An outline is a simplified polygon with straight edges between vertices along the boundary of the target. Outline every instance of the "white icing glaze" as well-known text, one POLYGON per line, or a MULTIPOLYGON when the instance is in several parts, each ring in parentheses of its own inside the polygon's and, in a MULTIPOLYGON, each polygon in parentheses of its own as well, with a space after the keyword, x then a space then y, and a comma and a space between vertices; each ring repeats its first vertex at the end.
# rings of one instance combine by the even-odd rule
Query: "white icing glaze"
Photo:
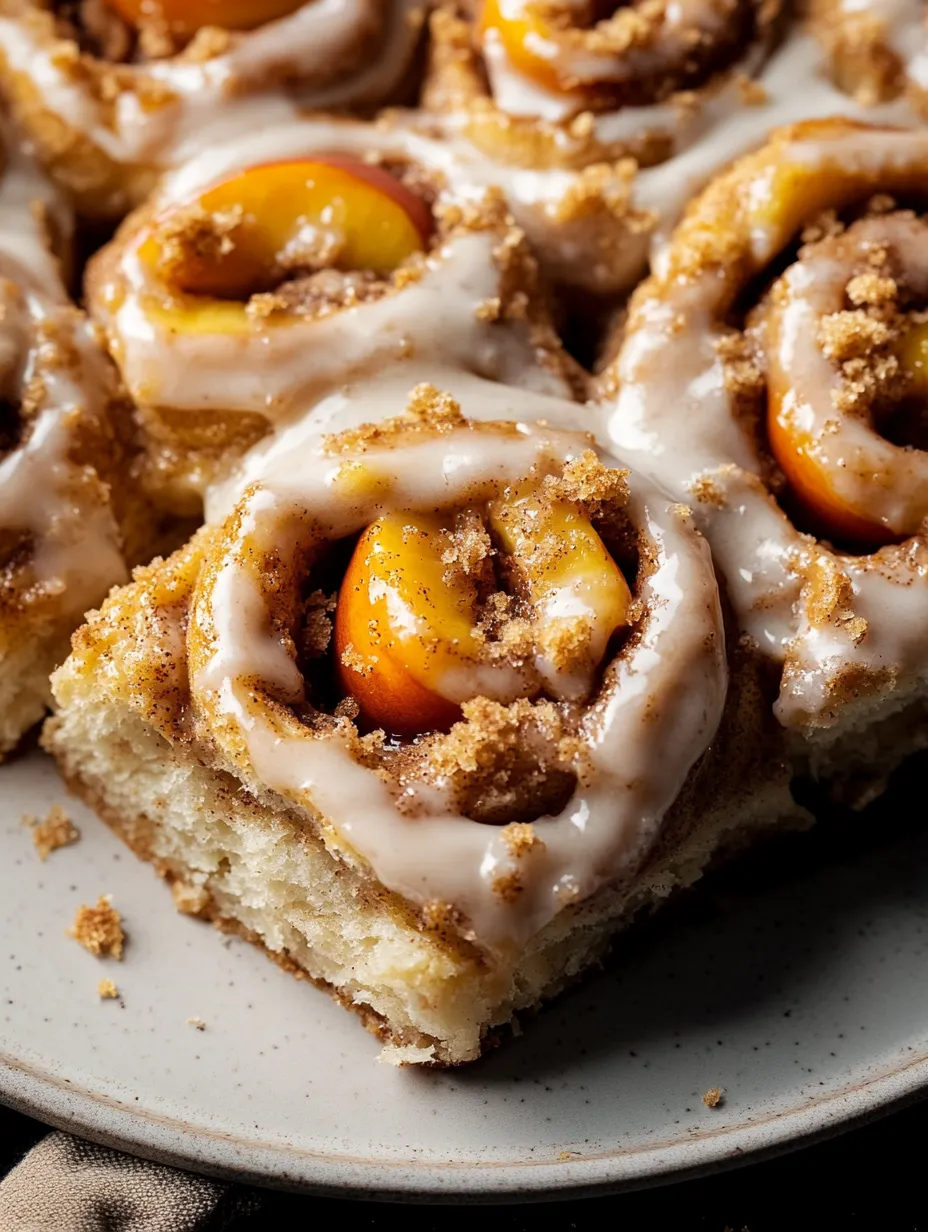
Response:
POLYGON ((112 118, 81 81, 70 75, 53 42, 47 41, 26 21, 0 17, 0 51, 12 71, 26 73, 50 111, 88 138, 115 162, 170 167, 203 146, 236 132, 253 131, 259 115, 252 107, 257 100, 265 123, 295 116, 297 106, 342 107, 373 104, 386 98, 403 78, 420 37, 424 0, 309 0, 293 13, 244 34, 231 36, 230 50, 203 62, 188 61, 181 57, 124 69, 133 80, 164 88, 176 97, 155 108, 145 105, 131 88, 116 98, 112 118), (374 30, 378 52, 358 65, 355 50, 374 30), (290 96, 280 89, 281 80, 295 83, 290 96))
POLYGON ((588 726, 589 772, 562 813, 534 823, 541 844, 520 859, 510 851, 500 830, 458 816, 434 786, 411 787, 414 815, 399 810, 387 784, 355 762, 339 737, 319 739, 275 727, 253 697, 256 675, 278 695, 298 700, 303 688, 295 664, 267 630, 263 598, 239 554, 240 545, 274 545, 285 559, 296 550, 294 524, 318 526, 322 538, 339 538, 368 524, 388 509, 447 507, 468 492, 519 480, 534 464, 555 469, 590 446, 585 435, 523 422, 541 414, 547 422, 575 426, 583 410, 568 403, 516 392, 462 373, 452 374, 449 389, 483 421, 511 414, 514 401, 523 425, 515 437, 460 430, 394 451, 366 450, 357 458, 390 480, 386 497, 340 493, 338 477, 351 454, 328 455, 318 448, 319 433, 401 412, 409 391, 408 379, 394 372, 388 385, 378 381, 332 396, 313 417, 295 424, 245 465, 247 478, 259 482, 245 495, 240 518, 228 525, 217 573, 196 601, 202 622, 207 611, 213 625, 207 654, 194 665, 193 691, 231 725, 233 745, 243 739, 255 778, 298 805, 322 814, 334 829, 326 840, 365 859, 383 884, 414 902, 449 901, 466 914, 480 943, 502 951, 523 943, 569 901, 587 896, 604 882, 631 874, 654 840, 689 771, 713 738, 727 693, 724 644, 718 598, 706 550, 667 496, 632 476, 630 514, 656 553, 656 568, 643 584, 648 614, 641 639, 621 661, 603 710, 592 710, 588 726), (513 903, 492 888, 495 880, 517 872, 524 888, 513 903))
POLYGON ((0 397, 17 407, 31 378, 39 377, 38 409, 21 442, 0 459, 0 530, 29 535, 33 549, 18 581, 24 598, 35 584, 54 596, 62 616, 76 616, 102 597, 111 585, 127 580, 119 532, 103 486, 69 457, 78 424, 91 424, 103 413, 99 401, 105 386, 104 360, 89 323, 71 308, 46 238, 40 206, 53 213, 60 226, 66 217, 53 190, 21 154, 11 150, 0 181, 0 397))
MULTIPOLYGON (((532 170, 500 163, 475 149, 462 133, 465 116, 438 117, 456 157, 474 186, 501 185, 516 217, 556 278, 602 293, 628 290, 646 270, 649 260, 658 266, 666 239, 687 201, 724 166, 761 143, 772 128, 805 119, 841 116, 862 121, 910 127, 922 123, 905 99, 866 108, 837 89, 829 79, 823 51, 815 39, 797 27, 765 63, 763 49, 753 48, 737 71, 702 92, 685 106, 669 102, 654 108, 626 108, 609 115, 595 117, 596 135, 602 141, 639 139, 650 131, 671 137, 672 155, 657 165, 638 170, 629 193, 625 170, 619 167, 603 191, 625 201, 636 222, 628 228, 617 218, 616 241, 604 251, 591 244, 591 225, 585 214, 577 224, 565 223, 561 210, 564 200, 576 186, 579 173, 558 169, 532 170), (745 101, 742 75, 754 78, 762 101, 745 101)), ((569 149, 573 140, 565 125, 562 144, 569 149)), ((414 125, 422 121, 412 114, 404 122, 414 125)))
POLYGON ((850 667, 868 673, 885 673, 897 689, 898 706, 906 702, 928 682, 928 657, 925 652, 925 630, 928 625, 928 566, 923 543, 913 551, 900 553, 890 548, 866 560, 841 560, 842 571, 851 583, 853 615, 866 621, 866 635, 856 642, 850 625, 839 622, 824 623, 811 621, 808 607, 801 607, 775 713, 785 726, 798 726, 810 721, 830 727, 840 722, 843 699, 835 697, 833 686, 850 667))
MULTIPOLYGON (((917 626, 928 621, 928 590, 922 564, 892 569, 889 556, 855 558, 835 555, 835 568, 849 577, 854 594, 852 613, 870 621, 870 630, 856 645, 846 626, 824 627, 810 615, 801 583, 809 561, 808 539, 799 533, 764 489, 753 447, 737 423, 715 341, 727 330, 726 307, 733 292, 731 277, 746 277, 767 267, 790 240, 773 221, 769 227, 756 225, 747 238, 742 270, 712 271, 696 279, 670 279, 668 264, 649 295, 648 283, 636 299, 616 368, 619 390, 615 406, 606 409, 606 433, 636 468, 663 483, 693 505, 696 520, 706 534, 742 629, 773 657, 788 660, 779 714, 783 723, 834 723, 833 687, 838 674, 850 665, 868 668, 892 665, 899 678, 918 679, 928 674, 926 643, 917 626)), ((812 169, 827 182, 828 167, 872 176, 875 185, 907 182, 928 159, 927 133, 859 130, 819 140, 810 137, 783 144, 779 162, 812 169)), ((809 320, 797 326, 797 342, 816 335, 809 320)), ((755 182, 758 201, 763 201, 771 186, 761 174, 755 182)))
MULTIPOLYGON (((424 276, 398 291, 305 322, 298 317, 268 324, 259 320, 242 333, 186 333, 154 318, 147 308, 149 298, 159 299, 158 277, 137 256, 147 231, 143 229, 116 243, 115 260, 107 255, 107 282, 92 291, 92 312, 106 329, 129 390, 138 402, 174 410, 254 411, 273 421, 284 419, 309 402, 358 375, 371 373, 396 360, 428 360, 554 395, 567 393, 562 376, 540 364, 527 326, 521 322, 497 322, 485 320, 479 309, 500 294, 500 273, 492 255, 502 239, 498 231, 460 233, 429 255, 424 276)), ((334 149, 346 153, 380 152, 410 158, 443 174, 451 183, 438 204, 457 201, 452 157, 442 145, 408 132, 395 132, 360 123, 306 119, 205 151, 168 179, 155 205, 159 215, 196 198, 204 188, 253 163, 304 157, 334 149)))

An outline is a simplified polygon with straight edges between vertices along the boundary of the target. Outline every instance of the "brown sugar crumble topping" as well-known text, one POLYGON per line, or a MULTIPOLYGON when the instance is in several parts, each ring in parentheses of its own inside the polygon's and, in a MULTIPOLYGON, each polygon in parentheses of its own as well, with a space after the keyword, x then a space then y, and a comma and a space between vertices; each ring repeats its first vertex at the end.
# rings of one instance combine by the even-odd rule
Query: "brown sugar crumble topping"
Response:
POLYGON ((32 838, 40 860, 45 861, 51 853, 61 848, 75 844, 81 837, 80 831, 73 823, 62 807, 56 803, 42 821, 29 814, 23 818, 24 823, 32 828, 32 838))
POLYGON ((109 896, 100 896, 95 906, 80 905, 68 934, 92 954, 98 957, 110 957, 120 961, 123 955, 125 936, 119 912, 113 907, 109 896))

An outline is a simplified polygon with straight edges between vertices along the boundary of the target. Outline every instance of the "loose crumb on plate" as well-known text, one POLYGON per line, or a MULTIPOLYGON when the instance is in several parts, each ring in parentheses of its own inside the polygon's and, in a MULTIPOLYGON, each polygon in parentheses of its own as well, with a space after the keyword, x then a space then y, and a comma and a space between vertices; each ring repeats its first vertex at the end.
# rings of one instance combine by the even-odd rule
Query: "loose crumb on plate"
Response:
POLYGON ((60 805, 55 804, 43 820, 31 815, 24 815, 23 822, 32 828, 33 841, 40 859, 44 862, 53 851, 76 843, 81 837, 80 832, 60 805))
POLYGON ((92 907, 84 904, 79 907, 69 934, 90 952, 98 957, 111 957, 118 960, 122 958, 125 936, 119 912, 113 907, 109 896, 100 896, 96 905, 92 907))
POLYGON ((187 1024, 199 1031, 206 1031, 206 1022, 197 1016, 191 1016, 186 1020, 187 1024))
POLYGON ((112 999, 118 998, 119 994, 116 984, 111 979, 101 979, 97 988, 98 995, 101 1000, 112 999))
POLYGON ((722 1090, 716 1086, 707 1090, 703 1096, 703 1103, 710 1108, 715 1108, 721 1105, 724 1099, 722 1090))

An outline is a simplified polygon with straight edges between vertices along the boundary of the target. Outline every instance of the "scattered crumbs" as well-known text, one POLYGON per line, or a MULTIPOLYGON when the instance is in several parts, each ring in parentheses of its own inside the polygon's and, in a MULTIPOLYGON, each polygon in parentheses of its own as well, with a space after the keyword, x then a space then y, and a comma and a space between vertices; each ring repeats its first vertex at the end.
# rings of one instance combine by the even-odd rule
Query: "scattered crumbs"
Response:
POLYGON ((120 915, 112 905, 110 896, 100 896, 96 905, 91 907, 84 904, 79 907, 69 935, 90 952, 99 957, 112 957, 118 960, 122 958, 125 936, 120 915))
POLYGON ((576 1152, 567 1150, 558 1151, 556 1158, 558 1162, 564 1162, 580 1158, 580 1155, 576 1152))
POLYGON ((119 994, 118 989, 114 982, 109 979, 101 979, 97 987, 98 996, 101 1000, 114 999, 118 998, 119 994))
POLYGON ((32 828, 33 841, 40 859, 44 862, 51 853, 60 848, 72 845, 80 839, 80 832, 60 805, 56 804, 51 809, 43 821, 31 815, 24 815, 23 823, 32 828))
POLYGON ((719 1106, 723 1103, 723 1092, 719 1087, 714 1087, 707 1090, 703 1096, 703 1103, 710 1108, 715 1108, 719 1106))
POLYGON ((206 1022, 202 1019, 196 1016, 191 1016, 186 1020, 187 1024, 191 1026, 198 1031, 206 1031, 206 1022))

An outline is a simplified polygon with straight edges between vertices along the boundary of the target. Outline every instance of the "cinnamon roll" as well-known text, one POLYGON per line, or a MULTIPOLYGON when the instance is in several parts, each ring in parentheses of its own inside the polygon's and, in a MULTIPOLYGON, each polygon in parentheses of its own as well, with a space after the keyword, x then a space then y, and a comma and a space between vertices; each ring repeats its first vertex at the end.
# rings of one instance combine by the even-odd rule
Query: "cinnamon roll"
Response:
POLYGON ((305 106, 328 109, 369 108, 403 98, 423 31, 427 0, 3 0, 0 4, 0 77, 15 114, 51 175, 69 192, 82 213, 91 218, 119 218, 148 194, 158 174, 228 132, 246 132, 305 106))
POLYGON ((615 396, 608 431, 617 445, 688 501, 708 538, 742 630, 758 651, 780 665, 776 714, 791 736, 798 764, 818 778, 875 786, 909 751, 928 743, 928 540, 928 458, 924 416, 928 351, 928 275, 923 250, 928 232, 924 210, 928 135, 833 121, 800 124, 774 133, 768 144, 717 179, 691 206, 652 277, 634 295, 623 346, 605 381, 615 396))
POLYGON ((781 7, 779 0, 691 0, 674 5, 648 0, 622 6, 590 0, 465 0, 441 5, 432 18, 430 58, 423 99, 426 109, 444 118, 448 133, 471 144, 500 168, 527 228, 559 280, 602 293, 624 288, 628 277, 622 249, 651 228, 650 214, 635 203, 636 171, 667 161, 726 111, 744 111, 765 97, 751 82, 776 39, 781 7), (537 184, 515 173, 505 178, 504 168, 535 173, 537 184))
POLYGON ((214 495, 210 522, 185 550, 142 573, 91 617, 54 684, 58 709, 44 736, 69 783, 174 886, 178 905, 259 941, 278 959, 327 988, 381 1036, 396 1063, 456 1063, 471 1060, 514 1015, 550 995, 596 959, 618 927, 696 876, 713 854, 776 820, 796 820, 782 760, 749 688, 729 686, 721 608, 709 554, 686 508, 593 448, 582 412, 568 403, 452 372, 447 389, 410 385, 396 370, 345 395, 334 394, 316 420, 304 418, 249 458, 239 482, 214 495))
POLYGON ((349 121, 318 120, 290 124, 213 150, 180 169, 152 200, 126 220, 114 240, 91 261, 86 281, 89 311, 106 333, 112 355, 137 406, 145 441, 144 486, 164 507, 182 512, 197 509, 204 489, 267 430, 295 416, 321 394, 395 363, 464 368, 493 379, 565 396, 582 389, 580 370, 564 353, 549 321, 533 260, 498 191, 459 196, 449 153, 440 145, 417 136, 349 121))
POLYGON ((69 304, 52 244, 66 248, 68 219, 53 191, 14 149, 7 147, 0 179, 0 758, 15 748, 23 734, 43 716, 50 698, 49 673, 67 654, 69 637, 87 608, 100 601, 112 585, 125 581, 124 531, 132 538, 138 531, 120 483, 121 451, 109 418, 116 399, 116 379, 86 318, 69 304))

